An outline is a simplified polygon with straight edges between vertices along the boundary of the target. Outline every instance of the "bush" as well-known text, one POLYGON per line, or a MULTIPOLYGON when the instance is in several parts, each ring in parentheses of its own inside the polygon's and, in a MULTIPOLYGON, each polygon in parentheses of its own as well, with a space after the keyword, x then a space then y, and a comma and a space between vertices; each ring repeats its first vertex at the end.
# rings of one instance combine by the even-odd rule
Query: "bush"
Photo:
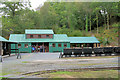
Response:
POLYGON ((118 23, 115 23, 111 26, 114 27, 118 27, 119 26, 118 23))

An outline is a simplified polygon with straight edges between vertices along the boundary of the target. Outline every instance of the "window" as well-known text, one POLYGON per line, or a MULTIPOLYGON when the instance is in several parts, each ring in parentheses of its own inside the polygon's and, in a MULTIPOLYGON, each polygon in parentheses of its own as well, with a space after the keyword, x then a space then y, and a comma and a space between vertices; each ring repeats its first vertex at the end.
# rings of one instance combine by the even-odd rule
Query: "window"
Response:
POLYGON ((21 48, 21 44, 18 44, 18 48, 21 48))
POLYGON ((28 44, 25 44, 25 48, 28 48, 28 44))
POLYGON ((54 44, 53 42, 52 47, 55 47, 55 43, 54 44))
POLYGON ((30 38, 33 38, 33 35, 30 35, 30 38))
POLYGON ((64 47, 67 47, 67 44, 64 44, 64 47))
POLYGON ((38 35, 38 38, 41 38, 41 35, 38 35))
POLYGON ((46 35, 46 38, 49 38, 49 35, 46 35))
POLYGON ((58 47, 61 47, 61 44, 58 44, 58 47))

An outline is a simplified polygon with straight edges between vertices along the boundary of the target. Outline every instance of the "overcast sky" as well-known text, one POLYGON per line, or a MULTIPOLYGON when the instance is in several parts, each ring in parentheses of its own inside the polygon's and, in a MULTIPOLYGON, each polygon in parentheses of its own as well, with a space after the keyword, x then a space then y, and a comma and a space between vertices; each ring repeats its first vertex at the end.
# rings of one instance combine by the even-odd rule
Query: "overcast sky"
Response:
POLYGON ((32 8, 31 6, 31 9, 35 9, 40 5, 42 4, 43 5, 46 0, 30 0, 32 8))

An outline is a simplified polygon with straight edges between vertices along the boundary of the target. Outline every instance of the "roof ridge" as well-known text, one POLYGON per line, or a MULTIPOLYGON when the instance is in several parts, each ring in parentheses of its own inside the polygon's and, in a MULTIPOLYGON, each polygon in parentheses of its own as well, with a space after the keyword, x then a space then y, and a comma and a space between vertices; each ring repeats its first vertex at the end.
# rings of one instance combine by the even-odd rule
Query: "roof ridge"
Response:
POLYGON ((7 39, 1 36, 0 37, 0 41, 9 41, 7 39))
POLYGON ((25 34, 54 34, 54 31, 51 29, 25 29, 25 34))
MULTIPOLYGON (((77 37, 71 37, 74 38, 79 38, 77 37)), ((82 38, 84 38, 83 36, 82 38)), ((95 36, 95 38, 96 38, 96 37, 95 36)))
POLYGON ((56 35, 68 35, 66 34, 53 34, 56 35))
POLYGON ((52 29, 24 29, 27 30, 54 30, 52 29))
MULTIPOLYGON (((23 35, 23 34, 10 34, 10 35, 23 35)), ((25 35, 25 34, 24 34, 25 35)))

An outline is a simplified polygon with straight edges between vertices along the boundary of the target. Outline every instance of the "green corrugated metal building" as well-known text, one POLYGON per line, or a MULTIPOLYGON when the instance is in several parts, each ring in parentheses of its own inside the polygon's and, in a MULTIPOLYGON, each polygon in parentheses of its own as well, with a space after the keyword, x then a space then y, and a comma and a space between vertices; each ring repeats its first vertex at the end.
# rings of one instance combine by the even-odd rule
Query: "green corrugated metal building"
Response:
MULTIPOLYGON (((69 37, 65 34, 54 34, 53 30, 39 29, 26 29, 25 32, 25 34, 10 34, 9 42, 10 41, 19 42, 18 47, 20 52, 24 52, 31 53, 32 51, 32 47, 38 45, 36 46, 41 46, 41 44, 44 48, 45 49, 44 52, 58 52, 63 51, 64 48, 70 48, 70 44, 77 43, 77 44, 82 43, 99 43, 99 41, 94 37, 69 37)), ((11 48, 13 48, 16 46, 12 45, 11 48)))
POLYGON ((70 43, 101 43, 95 38, 97 37, 69 37, 70 43))
POLYGON ((0 37, 0 41, 3 42, 7 42, 9 41, 1 36, 0 37))
POLYGON ((99 47, 100 46, 100 42, 95 38, 97 37, 69 37, 70 43, 72 48, 72 46, 74 46, 79 47, 77 46, 82 47, 83 44, 83 47, 99 47))
MULTIPOLYGON (((47 46, 47 51, 45 52, 59 52, 61 51, 65 48, 70 48, 70 41, 67 35, 65 34, 54 34, 53 30, 41 30, 37 29, 39 30, 33 29, 26 29, 25 32, 25 34, 10 34, 10 35, 9 41, 19 42, 18 47, 20 52, 26 52, 31 53, 32 51, 32 46, 35 45, 42 45, 47 46)), ((13 44, 11 48, 14 48, 14 46, 13 44)))
MULTIPOLYGON (((3 54, 2 55, 10 54, 11 52, 11 44, 13 46, 14 44, 14 49, 17 49, 18 43, 16 42, 10 41, 6 39, 1 36, 0 37, 0 52, 2 52, 3 49, 3 54)), ((2 53, 0 53, 0 54, 1 54, 2 53)))

